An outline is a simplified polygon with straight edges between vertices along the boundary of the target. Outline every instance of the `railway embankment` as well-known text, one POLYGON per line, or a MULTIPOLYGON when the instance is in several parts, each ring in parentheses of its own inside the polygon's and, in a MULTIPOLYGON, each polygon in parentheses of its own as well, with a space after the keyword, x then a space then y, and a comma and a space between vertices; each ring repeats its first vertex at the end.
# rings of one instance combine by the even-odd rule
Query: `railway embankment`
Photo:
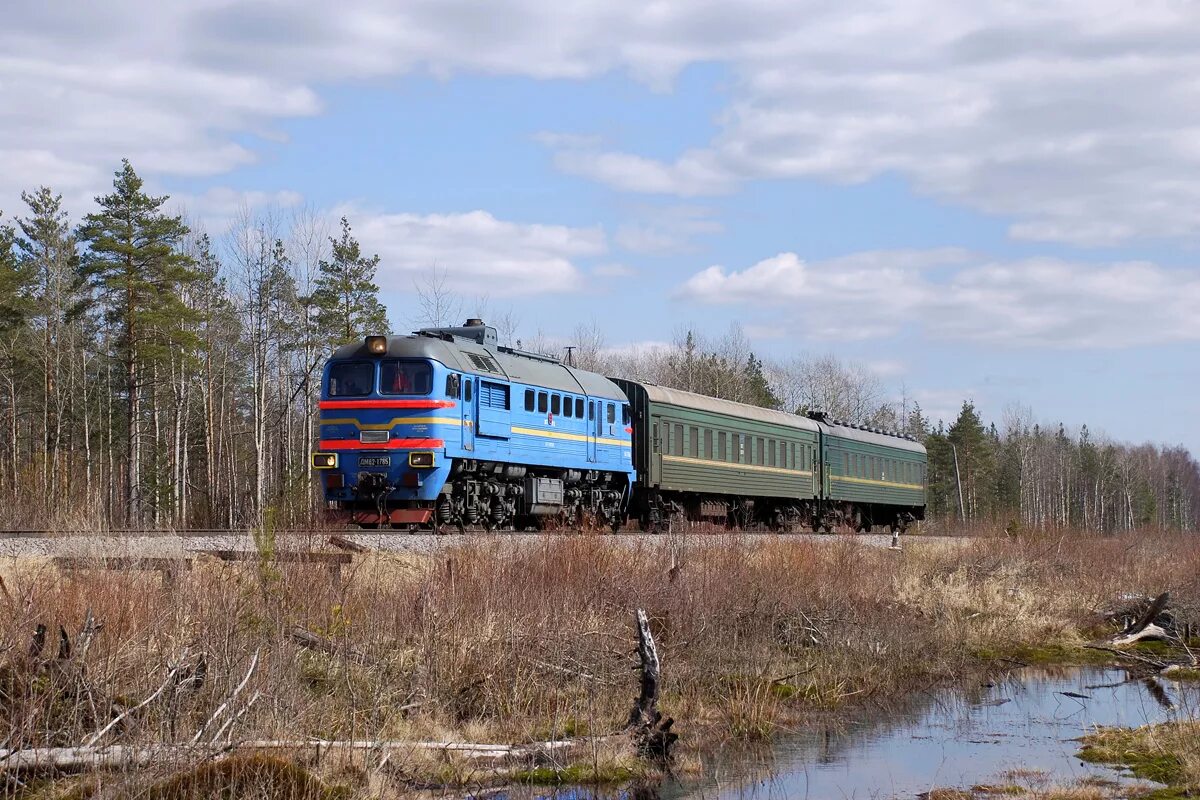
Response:
POLYGON ((1170 589, 1175 623, 1186 624, 1200 604, 1200 542, 1191 536, 1049 536, 906 542, 903 551, 868 546, 860 541, 728 536, 469 538, 422 552, 357 552, 338 568, 277 553, 312 547, 281 535, 258 538, 257 558, 232 560, 196 552, 169 580, 136 564, 84 564, 35 555, 0 559, 0 711, 5 791, 70 791, 83 798, 122 787, 158 797, 208 796, 206 787, 235 783, 277 796, 382 797, 523 783, 629 783, 699 769, 701 754, 726 744, 763 741, 840 713, 887 709, 918 692, 1032 662, 1080 663, 1117 657, 1083 645, 1116 633, 1139 598, 1170 589), (643 608, 659 666, 657 707, 679 737, 668 764, 627 731, 646 658, 634 619, 643 608))

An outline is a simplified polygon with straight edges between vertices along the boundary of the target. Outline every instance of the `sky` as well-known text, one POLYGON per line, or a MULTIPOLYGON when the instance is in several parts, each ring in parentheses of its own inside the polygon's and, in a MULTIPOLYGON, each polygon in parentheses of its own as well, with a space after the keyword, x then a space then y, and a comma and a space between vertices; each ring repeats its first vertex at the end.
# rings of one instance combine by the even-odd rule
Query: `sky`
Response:
POLYGON ((1084 424, 1117 440, 1200 446, 1200 7, 1180 2, 834 3, 789 0, 511 1, 383 0, 256 2, 108 2, 11 3, 0 28, 0 211, 19 215, 21 191, 49 184, 78 217, 108 188, 123 156, 159 192, 218 239, 240 209, 307 210, 333 220, 346 215, 366 252, 381 255, 378 283, 398 332, 415 327, 414 281, 436 266, 450 288, 519 318, 521 334, 568 337, 578 324, 595 324, 613 349, 669 341, 689 325, 718 336, 736 322, 765 359, 829 353, 873 367, 890 387, 949 423, 968 397, 992 420, 1019 404, 1047 423, 1084 424))

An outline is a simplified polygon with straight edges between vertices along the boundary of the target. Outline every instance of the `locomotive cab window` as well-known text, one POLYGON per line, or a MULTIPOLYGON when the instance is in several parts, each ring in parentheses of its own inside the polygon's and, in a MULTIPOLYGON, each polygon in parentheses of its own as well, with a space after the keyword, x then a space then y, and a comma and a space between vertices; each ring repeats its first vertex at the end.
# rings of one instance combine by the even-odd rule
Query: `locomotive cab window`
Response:
POLYGON ((328 396, 333 397, 359 397, 368 395, 372 392, 374 381, 374 364, 370 362, 342 362, 331 366, 329 372, 328 396))
POLYGON ((611 403, 607 404, 607 420, 609 424, 614 423, 616 418, 615 413, 615 405, 611 403))
POLYGON ((379 393, 387 395, 428 395, 432 388, 432 367, 428 362, 390 360, 381 362, 379 393))
POLYGON ((631 417, 630 408, 628 404, 622 404, 622 424, 628 426, 631 421, 631 417))
POLYGON ((528 412, 533 412, 535 408, 535 392, 531 389, 526 389, 524 395, 524 409, 528 412))
POLYGON ((460 395, 461 376, 455 373, 447 375, 446 382, 446 396, 449 398, 456 398, 460 395))
POLYGON ((575 410, 574 416, 577 418, 582 419, 584 415, 584 401, 580 398, 576 398, 574 402, 575 410))

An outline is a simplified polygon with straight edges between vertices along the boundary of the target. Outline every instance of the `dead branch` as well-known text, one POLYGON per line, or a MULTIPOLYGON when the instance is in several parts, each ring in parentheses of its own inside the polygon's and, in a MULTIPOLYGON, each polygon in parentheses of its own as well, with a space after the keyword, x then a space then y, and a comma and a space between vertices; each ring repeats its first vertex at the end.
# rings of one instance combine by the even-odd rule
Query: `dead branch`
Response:
POLYGON ((179 664, 172 668, 163 682, 154 692, 139 704, 121 713, 102 728, 85 739, 83 743, 84 747, 94 746, 98 742, 110 731, 128 717, 147 707, 159 698, 169 686, 174 683, 178 674, 184 668, 184 659, 181 659, 179 664))
POLYGON ((224 713, 248 683, 258 664, 260 651, 256 649, 246 673, 242 680, 235 688, 231 694, 213 713, 198 730, 191 740, 192 744, 197 744, 207 728, 224 713))

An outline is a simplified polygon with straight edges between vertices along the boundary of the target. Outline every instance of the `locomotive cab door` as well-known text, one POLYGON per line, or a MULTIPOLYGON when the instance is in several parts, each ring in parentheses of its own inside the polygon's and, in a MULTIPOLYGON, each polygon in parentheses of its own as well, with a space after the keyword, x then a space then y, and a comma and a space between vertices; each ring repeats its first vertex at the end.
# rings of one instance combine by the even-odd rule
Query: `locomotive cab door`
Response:
POLYGON ((597 410, 597 402, 593 399, 589 399, 588 404, 588 422, 586 427, 587 433, 587 458, 588 462, 595 463, 597 460, 597 443, 598 433, 601 429, 602 423, 600 419, 600 415, 597 410))
POLYGON ((475 404, 477 385, 477 379, 470 375, 463 375, 461 414, 462 448, 469 452, 474 450, 475 430, 475 404))

